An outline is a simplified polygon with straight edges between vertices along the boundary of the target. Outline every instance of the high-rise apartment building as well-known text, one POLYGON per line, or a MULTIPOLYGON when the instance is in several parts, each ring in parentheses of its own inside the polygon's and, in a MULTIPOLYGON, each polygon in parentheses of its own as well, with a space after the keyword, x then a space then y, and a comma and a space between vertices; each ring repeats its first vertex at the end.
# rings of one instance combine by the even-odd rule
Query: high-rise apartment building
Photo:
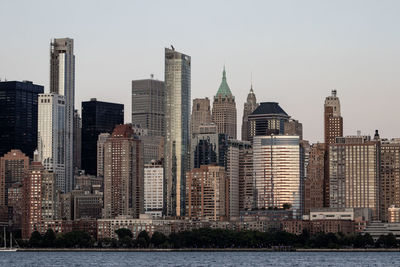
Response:
POLYGON ((304 214, 309 214, 310 210, 313 209, 323 208, 324 184, 324 174, 325 152, 325 144, 321 143, 311 145, 310 151, 309 162, 307 168, 307 176, 304 182, 304 189, 305 187, 304 196, 304 214))
POLYGON ((248 167, 244 161, 244 153, 248 151, 251 147, 250 142, 231 139, 229 139, 225 151, 225 158, 224 162, 226 173, 227 178, 229 182, 228 192, 229 196, 229 203, 227 216, 230 218, 239 216, 241 198, 240 200, 241 192, 243 193, 249 188, 240 188, 240 186, 248 186, 249 181, 248 179, 250 174, 245 171, 244 168, 248 167))
POLYGON ((254 93, 253 88, 251 85, 250 91, 247 97, 247 100, 244 104, 243 114, 242 123, 242 133, 241 131, 243 141, 249 141, 249 135, 250 137, 252 131, 250 127, 253 125, 249 123, 248 116, 253 113, 253 112, 258 106, 255 94, 254 93))
POLYGON ((329 146, 336 142, 336 137, 343 137, 343 119, 341 116, 340 100, 337 96, 337 90, 332 90, 331 96, 326 97, 324 107, 324 142, 326 147, 325 149, 326 153, 325 158, 324 188, 325 189, 324 196, 324 206, 329 208, 330 204, 329 202, 331 198, 329 197, 330 187, 330 177, 329 179, 330 171, 330 167, 329 166, 330 162, 329 157, 330 159, 329 153, 330 151, 329 146))
POLYGON ((96 175, 97 167, 97 143, 99 134, 104 133, 111 133, 114 129, 116 125, 123 124, 124 120, 124 105, 121 104, 99 101, 95 98, 93 98, 89 101, 82 102, 82 143, 83 143, 81 156, 82 164, 82 168, 87 174, 96 175))
POLYGON ((110 134, 108 133, 102 133, 98 135, 97 148, 97 176, 100 177, 104 177, 104 145, 106 141, 110 136, 110 134))
POLYGON ((330 190, 329 194, 330 198, 329 202, 331 207, 336 208, 370 208, 373 213, 373 220, 379 219, 379 197, 380 157, 380 145, 379 141, 371 141, 369 136, 349 136, 347 137, 337 137, 335 143, 329 145, 329 178, 330 190))
POLYGON ((152 79, 146 79, 142 80, 136 80, 132 81, 132 123, 139 125, 143 128, 148 129, 148 136, 164 136, 164 132, 165 122, 164 123, 165 115, 164 105, 165 99, 165 87, 164 82, 152 79))
POLYGON ((31 164, 23 183, 23 205, 22 228, 22 238, 28 240, 34 230, 35 232, 35 224, 40 222, 58 219, 58 194, 55 182, 55 174, 44 169, 44 168, 40 162, 34 162, 31 164))
POLYGON ((189 123, 191 94, 191 57, 178 52, 172 47, 172 49, 165 48, 165 113, 164 172, 166 184, 165 193, 166 208, 165 215, 179 216, 184 215, 185 207, 185 177, 189 167, 190 157, 189 151, 190 147, 190 127, 189 123))
POLYGON ((236 139, 237 133, 237 114, 235 98, 232 94, 227 82, 226 75, 225 67, 224 67, 222 80, 219 88, 213 102, 212 115, 212 121, 217 125, 218 133, 222 133, 227 134, 231 138, 236 139))
POLYGON ((73 137, 74 149, 74 170, 80 170, 81 168, 81 158, 82 138, 82 121, 81 117, 78 112, 78 110, 75 110, 74 115, 74 133, 73 137))
POLYGON ((202 125, 211 124, 212 122, 210 103, 210 100, 207 98, 197 98, 193 100, 193 102, 192 111, 190 123, 191 123, 191 133, 192 135, 198 133, 200 133, 200 126, 202 125))
POLYGON ((144 165, 144 209, 146 214, 150 214, 154 217, 162 217, 163 207, 163 187, 164 179, 163 170, 163 166, 161 162, 153 161, 152 163, 144 165))
POLYGON ((0 158, 0 206, 8 206, 8 190, 13 184, 22 182, 25 176, 25 172, 29 169, 29 158, 23 153, 19 150, 12 150, 7 153, 0 158))
POLYGON ((44 87, 28 81, 21 82, 15 81, 8 81, 4 82, 0 82, 0 157, 12 149, 18 149, 20 150, 31 158, 33 158, 33 153, 37 146, 37 132, 38 110, 38 95, 44 92, 44 87))
POLYGON ((383 221, 388 221, 390 216, 388 216, 388 212, 391 206, 400 207, 400 142, 397 140, 382 140, 380 151, 381 166, 380 173, 380 183, 379 181, 380 189, 380 219, 383 221))
POLYGON ((343 119, 341 116, 340 101, 337 95, 337 91, 332 89, 332 95, 327 97, 326 96, 324 107, 324 137, 325 145, 328 146, 331 144, 336 142, 336 137, 343 137, 343 119))
POLYGON ((253 152, 252 147, 248 141, 247 145, 242 146, 239 152, 239 211, 247 211, 251 210, 255 207, 254 200, 254 192, 253 169, 253 152))
POLYGON ((218 221, 227 219, 228 208, 229 204, 229 194, 228 190, 229 186, 229 182, 225 174, 224 167, 209 165, 203 165, 199 168, 196 168, 187 173, 186 180, 186 215, 188 218, 212 220, 214 221, 218 221))
POLYGON ((65 120, 64 118, 65 126, 65 147, 65 157, 65 176, 66 192, 71 191, 73 187, 73 158, 74 154, 73 151, 74 147, 73 143, 74 123, 74 114, 75 108, 74 104, 75 98, 75 65, 74 44, 73 39, 67 38, 60 38, 52 40, 50 47, 50 93, 54 93, 59 95, 64 96, 65 106, 65 120))
POLYGON ((249 141, 252 141, 254 136, 261 136, 274 134, 275 135, 281 135, 285 134, 285 123, 289 122, 290 116, 280 107, 278 103, 274 102, 262 102, 248 117, 249 122, 251 131, 248 137, 249 141))
POLYGON ((120 215, 128 215, 137 218, 144 211, 143 202, 144 197, 143 186, 143 182, 144 176, 143 171, 143 146, 140 140, 135 136, 131 125, 117 125, 111 136, 105 141, 104 147, 104 218, 114 218, 120 215))
POLYGON ((293 215, 297 217, 301 215, 302 194, 301 190, 300 159, 300 153, 299 136, 269 135, 271 136, 254 136, 253 141, 253 165, 255 196, 255 206, 260 209, 292 207, 293 211, 293 215))
POLYGON ((67 192, 68 188, 68 183, 66 177, 66 158, 65 147, 66 143, 65 136, 65 98, 61 95, 53 93, 41 94, 39 96, 38 121, 38 152, 39 160, 47 171, 55 172, 56 186, 63 192, 67 192))

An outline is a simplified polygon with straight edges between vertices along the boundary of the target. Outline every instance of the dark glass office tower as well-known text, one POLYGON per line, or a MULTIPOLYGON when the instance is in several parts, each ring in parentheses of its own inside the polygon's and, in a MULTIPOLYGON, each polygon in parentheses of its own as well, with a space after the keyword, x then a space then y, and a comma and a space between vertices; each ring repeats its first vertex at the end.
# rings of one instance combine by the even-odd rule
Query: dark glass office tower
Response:
POLYGON ((44 91, 44 86, 33 84, 32 82, 26 81, 21 82, 15 81, 9 81, 5 82, 0 82, 0 157, 12 149, 18 149, 20 150, 31 158, 33 157, 33 153, 37 146, 38 118, 38 94, 43 93, 44 91))
POLYGON ((123 124, 124 120, 124 105, 120 104, 98 101, 94 98, 89 101, 82 102, 82 147, 81 162, 82 168, 87 174, 96 175, 97 171, 97 147, 98 135, 101 133, 112 133, 112 132, 116 125, 123 124))
POLYGON ((164 103, 164 82, 152 79, 146 79, 142 80, 136 80, 132 81, 132 124, 139 124, 143 128, 148 129, 148 136, 164 136, 164 122, 165 118, 164 103))

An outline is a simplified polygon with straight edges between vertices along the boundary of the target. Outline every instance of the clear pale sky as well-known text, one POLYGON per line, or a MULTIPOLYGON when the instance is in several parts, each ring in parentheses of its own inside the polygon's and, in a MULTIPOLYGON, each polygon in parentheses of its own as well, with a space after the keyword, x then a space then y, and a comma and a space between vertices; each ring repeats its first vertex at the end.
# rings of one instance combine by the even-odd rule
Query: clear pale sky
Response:
POLYGON ((192 56, 192 98, 208 97, 212 99, 220 84, 223 65, 226 64, 228 83, 237 100, 238 118, 238 131, 241 126, 243 104, 249 90, 252 72, 254 90, 259 102, 277 101, 289 115, 303 123, 304 138, 314 142, 323 141, 323 100, 332 90, 337 88, 341 103, 345 135, 356 134, 357 129, 372 136, 375 129, 379 129, 382 137, 400 137, 399 115, 400 111, 400 1, 327 1, 323 0, 307 1, 99 1, 33 1, 1 0, 0 5, 0 78, 10 80, 29 80, 45 86, 45 91, 49 91, 49 48, 51 38, 71 37, 75 42, 76 68, 76 107, 80 109, 82 102, 94 97, 98 100, 125 103, 125 122, 131 122, 131 80, 149 78, 152 72, 157 79, 164 80, 164 48, 173 44, 176 50, 192 56))

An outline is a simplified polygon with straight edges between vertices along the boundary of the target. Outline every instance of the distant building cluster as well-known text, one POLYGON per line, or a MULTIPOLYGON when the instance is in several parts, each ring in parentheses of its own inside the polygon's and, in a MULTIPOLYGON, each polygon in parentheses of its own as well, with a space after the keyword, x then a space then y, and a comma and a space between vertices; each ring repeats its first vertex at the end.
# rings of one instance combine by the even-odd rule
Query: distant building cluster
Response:
POLYGON ((77 230, 88 231, 94 238, 114 238, 118 229, 128 227, 136 237, 140 231, 171 233, 203 227, 267 231, 275 228, 299 235, 305 230, 311 232, 372 233, 374 238, 380 233, 400 232, 400 139, 383 139, 377 130, 373 137, 359 134, 350 136, 344 136, 340 102, 335 89, 325 100, 323 111, 324 141, 313 144, 304 139, 302 123, 290 116, 277 102, 258 102, 252 84, 244 105, 240 141, 238 135, 236 100, 228 83, 225 65, 222 74, 222 79, 215 96, 191 100, 191 57, 171 48, 165 48, 165 80, 145 79, 132 81, 132 122, 124 124, 124 105, 91 99, 81 103, 81 116, 75 106, 75 67, 74 40, 69 38, 53 39, 50 46, 50 85, 47 93, 42 86, 29 81, 0 81, 0 226, 21 231, 25 240, 35 231, 44 232, 50 228, 59 233, 77 230))

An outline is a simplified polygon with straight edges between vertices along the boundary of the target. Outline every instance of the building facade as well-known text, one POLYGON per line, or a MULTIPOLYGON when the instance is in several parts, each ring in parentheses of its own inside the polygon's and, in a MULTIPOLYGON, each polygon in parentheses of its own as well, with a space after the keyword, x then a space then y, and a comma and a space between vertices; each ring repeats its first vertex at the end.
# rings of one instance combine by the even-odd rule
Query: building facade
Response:
POLYGON ((165 96, 165 86, 164 82, 152 79, 146 79, 142 80, 136 80, 132 81, 132 123, 140 125, 143 128, 148 129, 148 136, 164 136, 165 124, 164 126, 165 112, 164 108, 165 96))
POLYGON ((56 186, 63 192, 68 192, 68 182, 66 176, 66 158, 65 147, 66 143, 65 122, 65 98, 61 95, 53 93, 39 95, 38 138, 38 156, 44 167, 47 170, 55 173, 56 177, 56 186))
POLYGON ((255 196, 255 205, 257 209, 279 208, 290 207, 293 211, 293 215, 297 217, 301 215, 302 194, 301 189, 300 162, 300 153, 299 136, 278 136, 271 135, 269 136, 254 136, 253 141, 253 165, 255 196))
POLYGON ((114 130, 110 138, 108 138, 104 145, 104 218, 114 218, 120 215, 128 215, 138 218, 140 214, 144 212, 143 201, 144 197, 143 186, 143 146, 140 140, 135 136, 131 125, 118 125, 114 130))
POLYGON ((235 98, 232 93, 227 83, 225 67, 224 67, 222 80, 219 88, 213 102, 212 115, 212 121, 217 125, 218 133, 227 134, 231 138, 236 139, 237 133, 237 114, 235 98))
POLYGON ((7 81, 5 82, 0 82, 0 157, 7 153, 12 149, 18 149, 20 150, 31 158, 33 158, 33 154, 37 146, 37 136, 38 130, 37 126, 38 116, 38 95, 44 92, 44 87, 28 81, 21 82, 15 81, 7 81))
POLYGON ((177 216, 184 215, 185 205, 185 182, 186 172, 189 169, 190 157, 189 151, 190 147, 190 127, 189 122, 191 98, 191 57, 178 52, 172 47, 172 49, 165 48, 165 127, 164 158, 164 172, 166 184, 165 191, 165 197, 166 205, 164 205, 166 215, 177 216))
POLYGON ((154 161, 150 164, 145 164, 144 167, 144 209, 146 214, 149 214, 154 217, 162 217, 163 207, 163 189, 164 179, 163 170, 163 166, 161 162, 154 161))
POLYGON ((82 138, 82 120, 80 115, 79 114, 78 110, 75 110, 74 115, 74 134, 73 138, 74 148, 74 171, 81 170, 81 158, 82 138))
POLYGON ((108 133, 102 133, 98 135, 97 148, 97 176, 100 177, 104 177, 104 145, 106 141, 110 136, 110 134, 108 133))
POLYGON ((229 211, 229 181, 226 176, 224 167, 208 165, 203 165, 199 168, 196 168, 187 173, 186 190, 186 216, 191 219, 203 219, 215 221, 226 220, 229 211))
POLYGON ((330 189, 330 179, 329 177, 330 171, 329 163, 330 165, 329 157, 330 159, 329 153, 330 151, 329 146, 336 142, 336 137, 343 137, 343 119, 341 116, 340 101, 337 95, 337 90, 332 90, 331 96, 326 97, 324 105, 324 140, 326 153, 325 158, 324 189, 325 187, 324 198, 324 206, 329 208, 330 195, 329 197, 330 189))
POLYGON ((65 126, 64 125, 65 132, 64 145, 65 173, 65 182, 66 186, 65 189, 67 192, 73 190, 73 158, 74 154, 73 152, 74 146, 73 142, 75 101, 75 65, 74 44, 73 39, 67 38, 59 38, 52 41, 50 45, 50 92, 64 97, 65 105, 65 120, 64 118, 65 126))
POLYGON ((252 85, 249 93, 247 97, 247 101, 244 104, 243 114, 242 123, 242 130, 241 132, 243 141, 249 141, 249 135, 250 137, 252 131, 250 127, 251 127, 251 124, 249 123, 248 116, 253 113, 253 112, 258 106, 255 94, 254 93, 252 85))
POLYGON ((389 221, 390 216, 388 216, 388 212, 392 206, 400 207, 400 142, 394 141, 395 140, 389 141, 381 141, 380 154, 381 161, 380 178, 380 213, 382 221, 389 221))
POLYGON ((249 141, 253 141, 253 136, 262 136, 274 134, 275 135, 281 135, 285 134, 285 130, 284 126, 289 120, 290 116, 280 107, 278 103, 274 102, 262 102, 248 117, 249 125, 251 131, 248 137, 249 141))
POLYGON ((309 162, 307 168, 307 176, 304 182, 304 214, 309 214, 311 209, 320 208, 324 207, 324 174, 325 152, 325 144, 321 143, 311 145, 310 151, 309 162))
POLYGON ((35 232, 35 224, 44 221, 54 220, 58 218, 58 192, 56 187, 55 174, 48 171, 44 168, 40 162, 33 162, 30 167, 26 176, 23 182, 23 204, 22 227, 22 238, 28 240, 34 230, 35 232))
POLYGON ((121 104, 98 101, 94 97, 90 101, 82 102, 82 143, 83 143, 81 156, 82 164, 82 168, 87 174, 96 175, 97 167, 97 143, 99 134, 104 133, 111 133, 117 125, 123 124, 124 120, 124 105, 121 104))
POLYGON ((8 190, 13 184, 18 183, 22 183, 25 174, 29 167, 29 158, 22 151, 18 150, 12 150, 7 153, 0 158, 0 206, 8 206, 8 190))
POLYGON ((200 127, 201 125, 210 124, 212 123, 210 100, 207 98, 195 98, 197 99, 193 99, 193 102, 191 118, 190 122, 191 124, 191 135, 200 133, 200 127))
POLYGON ((349 136, 347 137, 337 138, 335 143, 329 145, 329 161, 330 207, 337 208, 370 208, 373 212, 373 219, 379 219, 379 197, 380 155, 380 146, 379 141, 371 141, 369 136, 349 136))

